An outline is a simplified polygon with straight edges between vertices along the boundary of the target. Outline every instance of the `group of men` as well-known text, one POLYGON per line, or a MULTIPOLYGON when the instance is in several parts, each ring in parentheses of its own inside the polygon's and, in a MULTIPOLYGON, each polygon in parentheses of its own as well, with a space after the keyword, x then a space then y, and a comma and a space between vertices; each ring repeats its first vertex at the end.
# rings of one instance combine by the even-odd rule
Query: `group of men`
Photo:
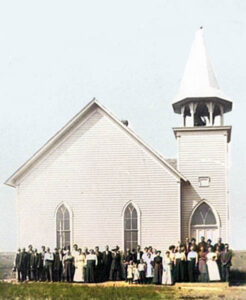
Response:
MULTIPOLYGON (((125 253, 121 252, 118 246, 110 251, 107 245, 104 252, 100 252, 99 247, 95 247, 95 250, 84 248, 82 252, 75 243, 71 252, 69 246, 62 249, 55 248, 54 252, 42 245, 40 253, 29 244, 27 252, 25 248, 19 249, 16 255, 14 265, 14 269, 18 281, 62 281, 73 282, 76 276, 76 281, 89 283, 94 282, 113 281, 127 279, 129 275, 129 265, 134 264, 137 266, 141 263, 146 265, 142 272, 148 272, 148 267, 147 261, 149 258, 151 269, 153 264, 153 277, 154 279, 157 271, 157 278, 161 277, 160 272, 159 264, 163 264, 160 257, 160 252, 150 246, 144 248, 143 252, 138 245, 135 250, 126 249, 125 253)), ((211 245, 211 240, 206 241, 202 236, 200 243, 196 244, 196 240, 192 239, 191 241, 187 238, 184 243, 178 243, 178 245, 169 247, 170 252, 173 252, 174 257, 176 252, 184 252, 186 257, 191 250, 199 254, 201 249, 206 252, 207 250, 212 248, 214 252, 219 251, 221 256, 220 258, 222 277, 224 281, 228 281, 232 255, 228 248, 227 244, 223 244, 220 238, 214 246, 211 245)), ((200 258, 198 254, 197 260, 200 258)), ((142 283, 147 282, 142 280, 142 283)), ((158 278, 157 283, 160 281, 158 278)))
POLYGON ((71 282, 73 281, 76 269, 76 259, 80 254, 88 258, 83 268, 83 281, 88 283, 93 282, 99 282, 111 280, 114 281, 122 279, 121 274, 121 255, 119 247, 117 245, 111 252, 107 245, 104 252, 99 252, 99 247, 95 247, 95 250, 88 251, 88 248, 85 248, 83 253, 75 243, 71 252, 69 246, 59 249, 55 248, 53 253, 48 247, 42 246, 40 253, 30 245, 28 246, 28 250, 19 248, 15 256, 13 272, 15 270, 17 280, 21 282, 27 281, 55 281, 53 282, 64 281, 71 282), (96 262, 91 269, 90 260, 90 256, 96 257, 96 262), (90 276, 86 276, 89 270, 90 272, 90 276))

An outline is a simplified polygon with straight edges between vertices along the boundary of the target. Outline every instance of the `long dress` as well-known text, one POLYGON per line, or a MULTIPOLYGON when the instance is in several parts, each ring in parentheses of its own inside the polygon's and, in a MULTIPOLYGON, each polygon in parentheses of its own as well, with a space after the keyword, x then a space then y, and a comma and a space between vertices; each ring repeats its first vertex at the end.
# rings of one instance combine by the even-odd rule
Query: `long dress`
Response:
POLYGON ((154 274, 153 283, 157 284, 161 284, 162 282, 162 257, 160 256, 156 256, 154 259, 154 274))
POLYGON ((220 281, 221 278, 220 277, 218 266, 215 260, 216 258, 216 253, 212 252, 209 252, 207 255, 207 263, 208 271, 209 281, 220 281))
POLYGON ((153 274, 153 267, 152 262, 153 262, 152 258, 148 256, 145 261, 146 261, 146 277, 149 281, 150 280, 152 279, 154 275, 153 274))
POLYGON ((133 270, 133 281, 137 283, 139 282, 140 278, 140 273, 138 269, 137 265, 134 265, 133 270))
POLYGON ((190 251, 187 256, 188 268, 188 278, 189 282, 194 282, 196 281, 196 277, 197 269, 196 267, 198 259, 198 255, 197 252, 193 251, 190 251))
POLYGON ((84 254, 82 254, 78 255, 75 259, 75 270, 74 281, 77 282, 84 282, 84 270, 85 262, 86 258, 84 254))
POLYGON ((95 281, 95 268, 97 264, 97 256, 94 254, 88 254, 86 257, 86 278, 88 283, 94 283, 95 281))
POLYGON ((162 280, 162 284, 167 285, 171 285, 173 284, 172 271, 173 266, 173 262, 172 258, 165 256, 163 262, 163 271, 162 280))
POLYGON ((183 282, 185 279, 185 265, 186 257, 184 252, 177 252, 175 255, 175 281, 178 282, 183 282))
POLYGON ((127 279, 131 281, 133 280, 133 265, 129 264, 127 267, 127 279))
POLYGON ((199 254, 199 265, 198 263, 199 271, 199 281, 202 282, 208 282, 208 274, 206 260, 207 262, 207 256, 206 252, 204 252, 200 251, 199 254))

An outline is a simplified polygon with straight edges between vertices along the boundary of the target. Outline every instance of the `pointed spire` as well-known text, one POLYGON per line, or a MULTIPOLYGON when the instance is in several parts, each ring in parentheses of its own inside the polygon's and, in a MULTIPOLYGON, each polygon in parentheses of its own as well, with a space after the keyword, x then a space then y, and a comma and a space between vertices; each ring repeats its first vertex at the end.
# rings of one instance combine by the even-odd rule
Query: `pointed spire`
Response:
POLYGON ((192 45, 187 63, 185 69, 178 94, 177 95, 174 100, 173 106, 175 113, 180 113, 181 107, 188 100, 192 99, 196 101, 217 99, 221 104, 223 103, 226 112, 231 110, 232 106, 231 100, 223 94, 219 87, 204 43, 203 32, 203 27, 199 27, 201 28, 196 32, 194 41, 192 45))

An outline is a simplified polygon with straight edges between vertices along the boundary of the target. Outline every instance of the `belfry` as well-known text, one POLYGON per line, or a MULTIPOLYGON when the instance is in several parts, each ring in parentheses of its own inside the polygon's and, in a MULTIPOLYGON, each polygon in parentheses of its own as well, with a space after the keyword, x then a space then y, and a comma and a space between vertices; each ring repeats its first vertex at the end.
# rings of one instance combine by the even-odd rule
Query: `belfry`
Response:
POLYGON ((178 93, 174 100, 173 105, 174 112, 182 115, 182 127, 174 128, 174 132, 178 142, 178 160, 177 165, 180 172, 189 179, 190 185, 183 185, 182 192, 181 211, 182 237, 188 236, 200 239, 200 235, 213 240, 220 236, 226 240, 228 239, 229 229, 229 208, 228 171, 228 143, 230 142, 231 130, 231 126, 224 126, 224 114, 232 110, 232 103, 230 99, 223 94, 219 87, 211 64, 208 56, 203 37, 203 28, 201 27, 196 33, 178 93))

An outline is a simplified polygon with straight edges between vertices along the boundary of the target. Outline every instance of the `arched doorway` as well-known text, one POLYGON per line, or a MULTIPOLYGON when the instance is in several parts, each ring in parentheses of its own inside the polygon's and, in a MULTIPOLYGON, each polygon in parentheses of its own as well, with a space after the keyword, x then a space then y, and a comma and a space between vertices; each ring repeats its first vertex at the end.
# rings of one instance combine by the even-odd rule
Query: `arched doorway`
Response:
POLYGON ((206 240, 210 239, 215 242, 218 239, 219 235, 219 222, 216 213, 207 202, 204 201, 198 205, 193 211, 191 215, 190 222, 190 238, 194 238, 198 241, 200 240, 201 236, 204 236, 206 240))
POLYGON ((70 246, 71 236, 71 231, 70 220, 71 222, 69 210, 67 208, 64 204, 61 204, 57 210, 56 213, 56 234, 57 248, 61 248, 65 247, 70 246))

